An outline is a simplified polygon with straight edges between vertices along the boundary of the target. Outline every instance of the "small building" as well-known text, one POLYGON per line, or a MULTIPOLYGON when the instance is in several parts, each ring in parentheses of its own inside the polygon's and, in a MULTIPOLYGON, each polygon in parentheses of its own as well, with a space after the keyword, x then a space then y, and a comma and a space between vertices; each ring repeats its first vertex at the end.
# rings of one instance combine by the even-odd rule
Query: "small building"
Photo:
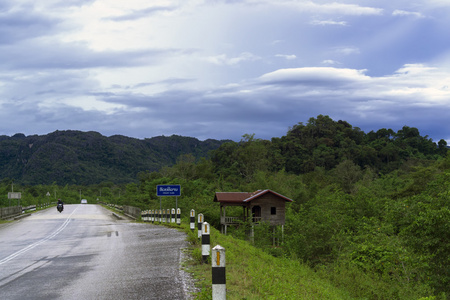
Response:
POLYGON ((291 202, 294 201, 282 195, 270 190, 259 190, 255 192, 215 192, 214 202, 220 202, 220 214, 221 232, 226 234, 227 226, 239 224, 241 222, 249 221, 253 223, 266 222, 272 226, 285 225, 285 212, 286 202, 291 202), (229 206, 241 206, 243 210, 242 216, 227 216, 226 209, 229 206))

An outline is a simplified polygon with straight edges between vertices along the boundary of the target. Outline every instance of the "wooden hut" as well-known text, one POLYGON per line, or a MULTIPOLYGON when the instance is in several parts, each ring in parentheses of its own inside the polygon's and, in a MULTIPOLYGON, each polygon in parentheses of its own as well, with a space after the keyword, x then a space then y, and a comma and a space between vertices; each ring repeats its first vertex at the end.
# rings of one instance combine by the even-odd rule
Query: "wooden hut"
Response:
POLYGON ((285 208, 286 202, 292 202, 292 200, 282 195, 270 190, 260 190, 251 193, 245 192, 216 192, 214 199, 214 202, 220 202, 220 214, 221 232, 226 234, 227 226, 235 225, 243 221, 249 221, 253 223, 266 222, 272 226, 285 225, 285 208), (243 209, 243 214, 240 216, 227 216, 226 209, 229 206, 241 206, 243 209))

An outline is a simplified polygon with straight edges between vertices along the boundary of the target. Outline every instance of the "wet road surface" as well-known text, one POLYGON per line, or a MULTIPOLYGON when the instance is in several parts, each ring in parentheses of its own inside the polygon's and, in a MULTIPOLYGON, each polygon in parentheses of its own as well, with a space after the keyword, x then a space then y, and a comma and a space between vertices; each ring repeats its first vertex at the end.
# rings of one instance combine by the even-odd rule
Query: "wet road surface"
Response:
POLYGON ((11 223, 0 225, 0 299, 167 299, 188 299, 187 290, 191 289, 189 276, 180 269, 182 249, 186 247, 185 234, 176 230, 154 225, 134 223, 115 219, 109 211, 99 205, 82 204, 78 205, 66 205, 62 213, 57 212, 55 207, 35 213, 29 217, 11 223))

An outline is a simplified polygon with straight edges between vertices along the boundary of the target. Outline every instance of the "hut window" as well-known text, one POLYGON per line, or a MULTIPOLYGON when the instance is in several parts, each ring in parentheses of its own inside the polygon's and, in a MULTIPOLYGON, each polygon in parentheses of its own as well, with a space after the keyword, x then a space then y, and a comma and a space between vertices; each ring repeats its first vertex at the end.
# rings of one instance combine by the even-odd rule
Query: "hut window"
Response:
POLYGON ((271 215, 276 215, 276 207, 271 207, 271 215))

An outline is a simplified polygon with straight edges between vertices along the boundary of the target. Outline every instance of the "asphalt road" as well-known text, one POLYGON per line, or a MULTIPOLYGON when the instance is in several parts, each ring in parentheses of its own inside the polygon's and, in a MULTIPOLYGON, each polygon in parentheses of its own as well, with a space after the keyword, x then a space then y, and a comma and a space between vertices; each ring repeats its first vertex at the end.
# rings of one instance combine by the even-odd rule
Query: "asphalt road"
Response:
POLYGON ((180 267, 182 249, 186 247, 185 235, 177 230, 149 224, 140 224, 115 219, 109 211, 99 205, 80 204, 78 205, 65 205, 65 210, 60 214, 54 207, 34 214, 19 221, 0 225, 0 299, 7 299, 145 299, 189 299, 188 291, 192 289, 192 282, 180 267))

